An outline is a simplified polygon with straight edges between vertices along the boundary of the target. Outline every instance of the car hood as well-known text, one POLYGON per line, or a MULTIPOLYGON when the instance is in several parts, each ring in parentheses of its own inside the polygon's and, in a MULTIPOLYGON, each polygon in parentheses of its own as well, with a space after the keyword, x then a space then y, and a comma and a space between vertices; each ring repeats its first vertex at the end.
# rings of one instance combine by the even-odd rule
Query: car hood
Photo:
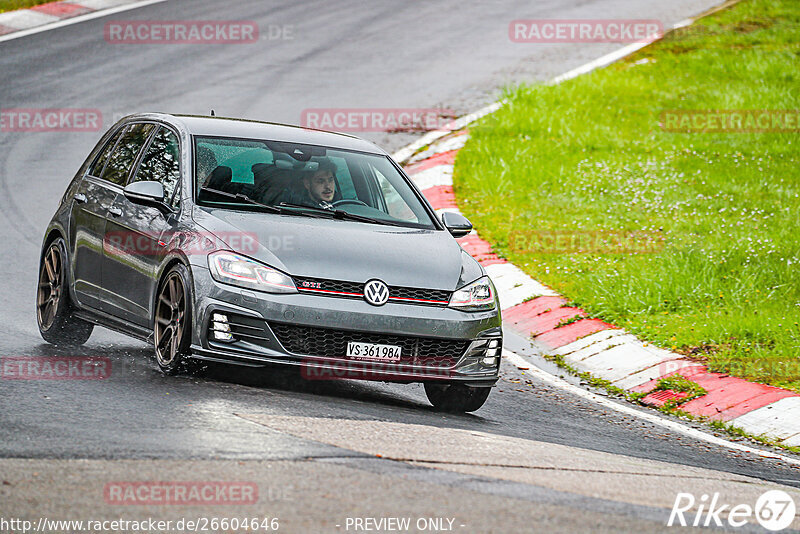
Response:
POLYGON ((193 214, 195 222, 224 242, 231 250, 258 260, 294 276, 360 282, 376 278, 392 286, 414 287, 452 291, 480 277, 484 273, 480 265, 463 250, 447 231, 395 227, 334 219, 252 212, 241 212, 219 208, 195 207, 193 214))

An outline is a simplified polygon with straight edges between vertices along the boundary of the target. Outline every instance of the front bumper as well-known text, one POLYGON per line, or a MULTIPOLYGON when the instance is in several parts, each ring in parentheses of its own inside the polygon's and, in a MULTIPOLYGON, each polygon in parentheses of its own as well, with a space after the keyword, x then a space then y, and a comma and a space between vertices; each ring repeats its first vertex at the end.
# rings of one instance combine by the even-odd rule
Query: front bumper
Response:
POLYGON ((464 382, 477 386, 492 385, 498 378, 502 332, 499 308, 491 311, 469 313, 448 308, 390 302, 380 307, 373 306, 360 299, 348 299, 309 294, 271 294, 242 289, 215 281, 207 269, 194 265, 192 269, 194 293, 192 356, 197 359, 253 366, 272 364, 298 366, 305 378, 322 380, 342 378, 406 382, 442 380, 464 382), (302 352, 275 333, 283 327, 295 328, 299 325, 315 332, 333 332, 340 336, 385 336, 389 339, 403 339, 407 347, 438 346, 454 343, 466 347, 450 357, 437 360, 431 355, 418 354, 394 363, 359 360, 302 352), (208 338, 214 314, 223 314, 234 322, 246 323, 244 337, 236 336, 234 341, 221 341, 208 338), (486 352, 490 343, 497 347, 495 364, 487 365, 486 352))

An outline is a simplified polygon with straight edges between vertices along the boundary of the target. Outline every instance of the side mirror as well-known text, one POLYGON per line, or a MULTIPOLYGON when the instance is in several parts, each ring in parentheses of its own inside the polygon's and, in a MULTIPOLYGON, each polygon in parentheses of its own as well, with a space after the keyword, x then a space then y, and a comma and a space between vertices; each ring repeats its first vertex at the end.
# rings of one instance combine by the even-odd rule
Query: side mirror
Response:
POLYGON ((458 213, 448 212, 442 212, 442 221, 445 227, 454 237, 458 238, 466 236, 472 231, 473 227, 470 221, 458 213))
POLYGON ((123 191, 125 197, 133 203, 157 207, 163 211, 173 211, 164 201, 165 192, 162 184, 157 181, 139 181, 128 184, 123 191))

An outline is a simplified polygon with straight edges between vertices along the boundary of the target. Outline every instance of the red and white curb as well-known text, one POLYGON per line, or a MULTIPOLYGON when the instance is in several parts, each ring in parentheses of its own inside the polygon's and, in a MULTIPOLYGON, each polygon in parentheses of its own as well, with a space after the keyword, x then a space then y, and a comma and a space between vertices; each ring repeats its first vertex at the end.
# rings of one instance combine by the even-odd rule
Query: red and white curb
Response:
POLYGON ((34 6, 30 8, 0 13, 0 42, 40 32, 110 14, 165 1, 166 0, 80 0, 76 1, 58 1, 34 6))
MULTIPOLYGON (((759 384, 709 371, 704 365, 685 359, 679 354, 655 347, 608 323, 591 317, 582 309, 568 306, 568 301, 492 251, 491 245, 474 232, 458 240, 460 245, 483 265, 497 289, 505 326, 527 337, 532 338, 550 354, 561 356, 571 366, 611 382, 615 386, 628 391, 650 393, 641 399, 644 404, 660 406, 672 399, 680 400, 682 393, 670 391, 653 391, 661 378, 680 375, 704 388, 708 394, 682 404, 679 409, 694 415, 727 422, 753 435, 762 435, 788 446, 800 446, 800 395, 788 390, 759 384)), ((459 211, 453 192, 453 169, 456 154, 469 137, 465 130, 444 134, 416 155, 398 154, 405 159, 405 169, 437 212, 459 211)))
MULTIPOLYGON (((631 392, 647 393, 641 402, 660 407, 670 400, 679 401, 686 393, 655 390, 659 379, 680 375, 704 388, 707 394, 684 403, 678 408, 691 414, 725 422, 752 435, 765 437, 787 446, 800 446, 800 395, 791 391, 708 371, 707 367, 670 351, 655 347, 604 321, 589 317, 584 310, 569 306, 566 299, 527 275, 519 268, 494 253, 490 245, 474 232, 458 240, 461 246, 481 263, 496 286, 506 327, 534 340, 550 354, 560 356, 573 367, 609 381, 615 386, 631 392)), ((500 108, 504 102, 497 102, 456 120, 444 129, 432 131, 392 156, 401 164, 436 210, 459 212, 453 192, 453 171, 456 155, 468 138, 467 126, 500 108)), ((648 43, 635 43, 555 78, 551 83, 558 83, 607 65, 643 47, 648 43)), ((675 27, 688 24, 686 20, 675 27)))
POLYGON ((526 375, 532 376, 545 383, 624 415, 637 418, 677 433, 718 446, 764 458, 776 459, 792 466, 800 467, 800 461, 796 457, 788 456, 772 451, 751 447, 745 444, 730 441, 677 421, 663 417, 659 414, 649 412, 633 406, 613 400, 573 384, 555 375, 540 369, 516 353, 503 349, 503 358, 524 371, 526 375))

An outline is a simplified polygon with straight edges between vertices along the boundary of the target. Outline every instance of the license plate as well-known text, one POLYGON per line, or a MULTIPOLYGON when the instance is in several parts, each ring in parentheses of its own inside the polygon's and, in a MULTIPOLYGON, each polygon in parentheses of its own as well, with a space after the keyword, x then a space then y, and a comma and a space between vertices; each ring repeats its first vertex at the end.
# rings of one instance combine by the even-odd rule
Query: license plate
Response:
POLYGON ((347 349, 347 357, 359 359, 385 361, 395 362, 400 360, 401 356, 401 346, 377 344, 358 342, 348 342, 347 349))

